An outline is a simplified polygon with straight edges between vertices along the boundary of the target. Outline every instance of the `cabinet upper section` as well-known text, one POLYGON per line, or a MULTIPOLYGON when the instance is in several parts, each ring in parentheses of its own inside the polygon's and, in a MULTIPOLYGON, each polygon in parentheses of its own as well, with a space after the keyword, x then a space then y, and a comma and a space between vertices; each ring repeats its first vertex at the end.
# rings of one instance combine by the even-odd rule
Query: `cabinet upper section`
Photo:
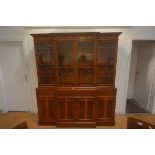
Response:
POLYGON ((60 33, 38 34, 32 34, 34 41, 35 48, 37 69, 38 77, 38 85, 48 85, 69 86, 94 86, 99 85, 110 86, 114 86, 115 79, 116 61, 117 56, 118 36, 122 33, 118 32, 112 33, 107 33, 92 32, 88 33, 60 33))

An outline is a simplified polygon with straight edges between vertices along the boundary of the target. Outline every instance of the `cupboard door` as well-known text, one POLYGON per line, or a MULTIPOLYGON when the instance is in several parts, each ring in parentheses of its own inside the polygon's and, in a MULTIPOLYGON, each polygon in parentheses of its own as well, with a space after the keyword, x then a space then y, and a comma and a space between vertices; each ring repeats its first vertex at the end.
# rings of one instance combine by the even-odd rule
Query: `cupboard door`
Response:
POLYGON ((76 80, 75 73, 76 75, 75 71, 76 73, 75 66, 76 62, 75 58, 75 54, 73 41, 57 41, 56 43, 56 47, 57 63, 57 80, 58 85, 65 86, 71 86, 75 85, 76 81, 75 78, 76 80))
POLYGON ((55 99, 51 97, 46 97, 41 96, 37 97, 38 110, 39 120, 39 124, 42 125, 47 124, 51 125, 55 125, 55 99))
POLYGON ((62 98, 58 98, 57 101, 57 121, 62 122, 66 122, 73 121, 73 103, 74 103, 73 99, 65 97, 60 97, 62 98))
POLYGON ((116 61, 117 47, 117 41, 113 40, 105 40, 103 41, 99 41, 98 44, 97 61, 97 84, 100 85, 114 85, 115 75, 115 65, 116 61))
POLYGON ((94 76, 95 72, 94 68, 95 64, 95 41, 91 40, 79 40, 77 43, 77 52, 78 68, 78 85, 81 86, 89 86, 94 85, 94 76))
POLYGON ((75 98, 59 98, 58 101, 57 106, 58 110, 57 108, 58 115, 57 116, 58 121, 72 121, 76 122, 95 121, 96 113, 96 107, 95 100, 90 98, 79 99, 75 98))
MULTIPOLYGON (((108 122, 111 123, 109 122, 113 123, 114 122, 115 106, 115 97, 100 97, 99 99, 98 97, 97 108, 96 106, 97 110, 96 108, 97 114, 97 121, 101 122, 100 123, 100 125, 106 125, 106 124, 101 124, 104 123, 108 122)), ((112 124, 108 124, 107 125, 111 125, 112 124)))
POLYGON ((37 80, 39 80, 39 84, 42 85, 50 84, 51 85, 55 84, 55 69, 54 65, 55 65, 54 51, 54 47, 53 43, 36 43, 35 46, 37 53, 36 52, 37 58, 38 74, 39 79, 37 80))
POLYGON ((79 117, 79 121, 85 121, 83 122, 88 121, 90 122, 91 121, 95 121, 96 113, 96 106, 95 99, 89 98, 82 98, 84 99, 79 99, 78 102, 80 109, 79 113, 80 113, 79 117))

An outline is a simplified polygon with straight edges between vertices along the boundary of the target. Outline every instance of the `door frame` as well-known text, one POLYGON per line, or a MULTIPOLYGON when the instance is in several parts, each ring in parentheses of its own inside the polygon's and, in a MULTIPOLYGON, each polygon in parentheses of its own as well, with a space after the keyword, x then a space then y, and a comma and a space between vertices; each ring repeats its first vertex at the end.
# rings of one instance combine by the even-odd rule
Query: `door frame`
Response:
MULTIPOLYGON (((28 97, 29 111, 30 113, 34 113, 35 111, 34 106, 32 100, 31 90, 30 75, 29 67, 27 66, 29 66, 28 63, 28 56, 26 50, 26 40, 23 38, 7 38, 3 39, 0 39, 0 42, 4 43, 7 42, 5 43, 10 42, 21 42, 22 46, 22 50, 24 59, 24 64, 25 70, 27 77, 28 81, 27 79, 27 91, 28 97)), ((1 77, 0 78, 2 85, 3 90, 2 91, 2 98, 3 104, 2 102, 3 109, 3 113, 7 113, 8 111, 8 107, 6 101, 5 84, 4 86, 3 76, 1 77)))
MULTIPOLYGON (((134 35, 130 37, 128 41, 129 41, 128 54, 128 59, 126 71, 125 75, 126 73, 126 78, 124 92, 123 98, 122 113, 125 114, 126 114, 126 104, 128 89, 129 75, 130 67, 131 57, 132 49, 132 45, 133 41, 139 40, 140 41, 145 41, 143 40, 148 41, 146 40, 151 41, 155 41, 155 35, 134 35)), ((150 112, 153 114, 155 114, 155 109, 154 111, 152 107, 152 110, 150 112)), ((154 105, 151 106, 154 107, 154 105)))

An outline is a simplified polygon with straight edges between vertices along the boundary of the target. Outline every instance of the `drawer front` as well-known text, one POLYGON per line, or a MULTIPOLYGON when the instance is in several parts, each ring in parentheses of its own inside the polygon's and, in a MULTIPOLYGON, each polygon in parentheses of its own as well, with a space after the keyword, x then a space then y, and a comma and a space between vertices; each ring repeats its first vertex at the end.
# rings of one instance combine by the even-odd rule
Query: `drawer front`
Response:
POLYGON ((36 89, 36 94, 39 96, 55 96, 55 90, 53 89, 48 88, 46 89, 38 88, 40 89, 36 89))
POLYGON ((116 91, 114 90, 99 90, 101 91, 96 91, 96 96, 116 96, 116 91))
POLYGON ((95 95, 96 95, 94 90, 77 90, 76 93, 77 96, 90 96, 95 97, 95 95))
POLYGON ((57 97, 58 96, 75 96, 76 95, 76 91, 74 90, 68 89, 70 90, 56 90, 57 97))

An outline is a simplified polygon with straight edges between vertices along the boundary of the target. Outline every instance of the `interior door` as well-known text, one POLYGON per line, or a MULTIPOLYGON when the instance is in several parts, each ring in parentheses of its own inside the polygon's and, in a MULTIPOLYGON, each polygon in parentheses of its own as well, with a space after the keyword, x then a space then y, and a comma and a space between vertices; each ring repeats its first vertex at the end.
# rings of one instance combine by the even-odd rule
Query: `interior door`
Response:
POLYGON ((0 63, 3 81, 4 81, 5 95, 5 104, 9 112, 10 111, 30 111, 28 93, 28 84, 25 65, 24 60, 24 55, 23 51, 22 44, 21 42, 2 42, 4 43, 0 43, 0 63))
POLYGON ((152 77, 152 82, 150 90, 149 99, 148 107, 148 111, 152 113, 153 111, 152 110, 154 105, 155 97, 155 71, 154 69, 153 79, 152 77))
POLYGON ((152 58, 153 58, 154 51, 150 45, 150 44, 143 46, 142 46, 140 51, 139 51, 137 63, 136 77, 134 91, 134 100, 142 107, 147 111, 148 111, 148 105, 150 90, 152 84, 153 74, 153 70, 154 66, 152 58))

